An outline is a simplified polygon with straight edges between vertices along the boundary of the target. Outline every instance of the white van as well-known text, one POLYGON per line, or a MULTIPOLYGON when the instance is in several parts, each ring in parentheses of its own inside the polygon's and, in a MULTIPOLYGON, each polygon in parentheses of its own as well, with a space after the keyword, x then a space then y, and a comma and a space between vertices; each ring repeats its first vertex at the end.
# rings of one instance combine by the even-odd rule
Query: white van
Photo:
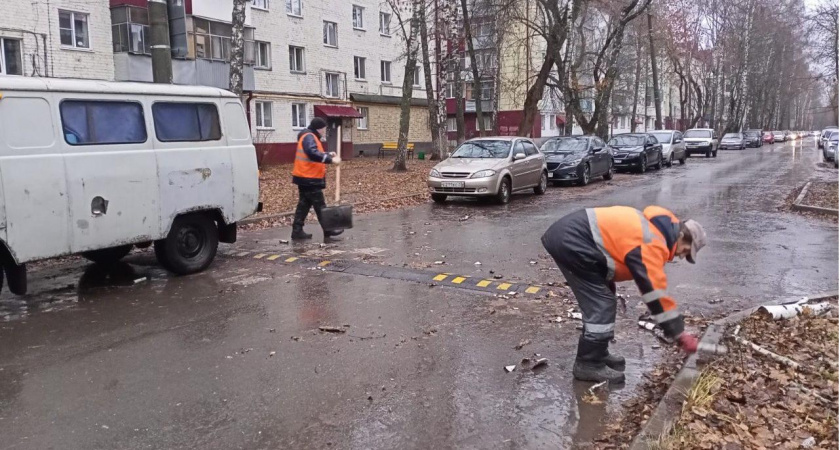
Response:
POLYGON ((18 295, 26 292, 26 262, 69 254, 80 254, 100 264, 117 262, 135 246, 146 247, 152 244, 159 262, 173 273, 188 274, 204 270, 214 259, 219 242, 235 242, 237 222, 260 209, 257 158, 240 98, 227 91, 209 87, 22 77, 0 77, 0 258, 10 290, 18 295))

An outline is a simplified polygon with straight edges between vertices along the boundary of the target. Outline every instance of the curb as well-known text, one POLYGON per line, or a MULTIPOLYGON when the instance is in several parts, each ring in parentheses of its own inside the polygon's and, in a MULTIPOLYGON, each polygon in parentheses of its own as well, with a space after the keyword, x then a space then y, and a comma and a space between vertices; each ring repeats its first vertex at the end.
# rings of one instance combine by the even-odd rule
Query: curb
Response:
POLYGON ((802 200, 803 201, 812 182, 808 181, 805 185, 800 193, 793 202, 792 207, 793 210, 818 213, 836 216, 840 216, 840 212, 836 209, 825 208, 802 204, 802 200))
MULTIPOLYGON (((296 211, 287 211, 287 212, 271 214, 257 217, 250 217, 239 221, 238 224, 243 225, 258 223, 264 221, 278 219, 294 215, 296 211)), ((427 191, 418 193, 373 200, 368 200, 352 203, 351 206, 356 206, 368 203, 382 202, 407 198, 415 197, 427 194, 427 191)))
MULTIPOLYGON (((701 372, 698 363, 702 366, 703 361, 699 360, 699 354, 695 353, 687 359, 648 420, 631 442, 630 450, 648 450, 663 436, 670 432, 674 424, 678 420, 686 395, 690 391, 701 372)), ((700 340, 701 344, 712 345, 717 345, 724 337, 723 333, 729 325, 742 321, 759 309, 762 305, 735 313, 710 323, 700 340)), ((804 297, 808 303, 832 297, 837 297, 838 293, 827 292, 804 297)), ((783 300, 773 304, 783 304, 801 301, 803 297, 797 297, 783 300)))

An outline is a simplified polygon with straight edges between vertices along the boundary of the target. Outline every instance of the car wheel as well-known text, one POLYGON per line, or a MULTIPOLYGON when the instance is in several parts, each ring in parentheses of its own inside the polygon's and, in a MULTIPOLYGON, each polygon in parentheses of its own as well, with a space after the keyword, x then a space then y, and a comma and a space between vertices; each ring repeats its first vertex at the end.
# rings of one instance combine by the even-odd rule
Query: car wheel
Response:
POLYGON ((442 203, 446 201, 447 197, 447 195, 443 194, 431 194, 431 196, 432 200, 436 203, 442 203))
POLYGON ((646 155, 642 155, 641 158, 640 165, 638 171, 640 173, 645 173, 647 170, 647 164, 646 155))
POLYGON ((133 245, 124 245, 121 246, 90 251, 82 253, 83 257, 97 264, 103 265, 112 264, 120 260, 127 255, 133 247, 133 245))
POLYGON ((591 169, 589 164, 587 163, 588 164, 584 164, 584 166, 578 182, 579 186, 585 186, 589 183, 591 175, 591 169))
POLYGON ((710 148, 708 151, 707 149, 705 156, 706 158, 710 158, 712 153, 711 149, 710 148))
POLYGON ((712 156, 715 158, 717 157, 718 151, 716 150, 712 152, 712 156))
POLYGON ((654 169, 657 170, 661 170, 663 166, 663 157, 661 151, 658 157, 655 166, 654 164, 654 169))
POLYGON ((8 285, 9 291, 16 295, 25 295, 28 289, 27 282, 27 269, 25 264, 21 264, 19 265, 13 262, 7 262, 3 267, 8 285))
POLYGON ((548 183, 548 179, 547 174, 544 170, 541 175, 540 181, 538 185, 534 189, 534 193, 538 195, 542 195, 546 193, 548 183))
POLYGON ((679 159, 680 166, 686 164, 687 159, 687 155, 685 153, 682 158, 679 159))
POLYGON ((673 152, 669 157, 667 163, 667 167, 669 167, 669 168, 673 166, 673 152))
POLYGON ((167 237, 154 243, 155 253, 162 265, 169 270, 180 275, 190 274, 202 271, 208 267, 215 257, 218 246, 218 229, 214 221, 205 214, 198 213, 177 217, 174 221, 167 237))
POLYGON ((615 168, 613 163, 611 161, 607 172, 603 175, 603 179, 607 181, 612 180, 614 176, 615 172, 615 168))
POLYGON ((504 177, 497 192, 496 199, 499 204, 506 204, 510 201, 511 191, 511 183, 510 178, 504 177))

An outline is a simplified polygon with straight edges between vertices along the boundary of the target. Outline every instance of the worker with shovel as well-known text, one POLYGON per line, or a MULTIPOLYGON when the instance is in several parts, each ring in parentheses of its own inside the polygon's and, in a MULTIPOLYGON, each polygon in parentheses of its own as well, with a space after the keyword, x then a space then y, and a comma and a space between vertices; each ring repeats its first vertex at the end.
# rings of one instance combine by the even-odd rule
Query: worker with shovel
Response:
POLYGON ((609 353, 608 346, 614 335, 617 303, 615 282, 634 280, 652 316, 667 337, 675 338, 683 350, 692 353, 697 350, 698 341, 696 337, 684 331, 684 323, 673 299, 666 294, 667 282, 664 266, 676 256, 694 264, 697 252, 706 244, 706 235, 701 225, 693 220, 679 221, 675 215, 662 207, 650 206, 643 211, 623 206, 582 209, 558 220, 542 235, 542 243, 558 265, 577 300, 582 313, 583 326, 572 374, 577 380, 623 383, 625 362, 623 357, 609 353))
MULTIPOLYGON (((331 164, 336 156, 335 152, 324 152, 322 141, 326 136, 327 123, 324 119, 316 117, 312 119, 308 127, 299 133, 296 153, 293 170, 293 183, 298 186, 299 199, 294 218, 291 239, 296 240, 311 239, 312 235, 303 231, 305 220, 311 208, 314 208, 318 220, 323 226, 322 212, 326 205, 323 191, 326 187, 326 164, 331 164)), ((324 229, 324 239, 332 239, 341 234, 344 230, 324 229)))

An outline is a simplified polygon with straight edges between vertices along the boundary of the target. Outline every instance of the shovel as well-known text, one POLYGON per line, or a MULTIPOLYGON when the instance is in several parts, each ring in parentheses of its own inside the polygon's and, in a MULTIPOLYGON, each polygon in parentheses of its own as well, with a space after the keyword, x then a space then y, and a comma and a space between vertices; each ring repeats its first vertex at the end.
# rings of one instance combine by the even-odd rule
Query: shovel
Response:
MULTIPOLYGON (((336 168, 336 178, 335 201, 336 206, 326 207, 322 209, 321 218, 320 217, 322 228, 326 231, 336 231, 346 229, 353 228, 352 217, 352 205, 340 205, 340 188, 341 160, 339 151, 333 159, 333 162, 339 163, 336 168)), ((341 143, 341 138, 339 134, 337 142, 341 143)))

